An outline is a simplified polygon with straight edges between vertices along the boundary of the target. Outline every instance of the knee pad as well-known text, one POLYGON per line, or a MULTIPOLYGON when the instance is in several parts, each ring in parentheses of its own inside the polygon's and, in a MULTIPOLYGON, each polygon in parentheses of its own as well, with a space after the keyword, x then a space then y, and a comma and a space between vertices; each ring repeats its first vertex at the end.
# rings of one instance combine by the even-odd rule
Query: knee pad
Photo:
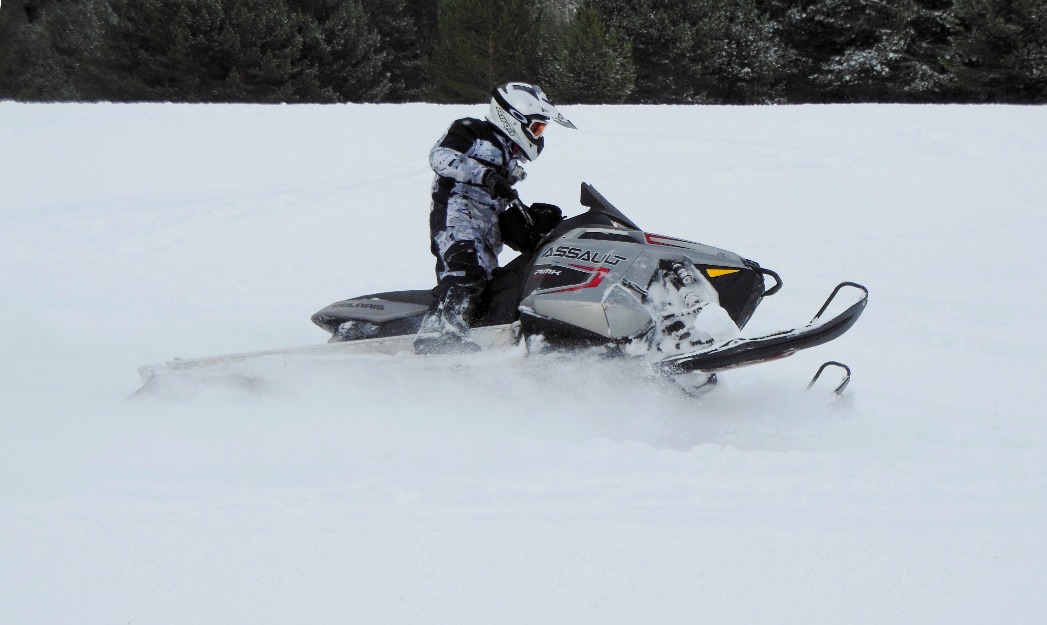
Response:
POLYGON ((441 273, 440 285, 444 290, 448 287, 453 286, 466 292, 477 295, 482 292, 486 285, 487 279, 486 273, 479 261, 475 245, 470 241, 459 241, 450 245, 441 259, 443 267, 441 273))

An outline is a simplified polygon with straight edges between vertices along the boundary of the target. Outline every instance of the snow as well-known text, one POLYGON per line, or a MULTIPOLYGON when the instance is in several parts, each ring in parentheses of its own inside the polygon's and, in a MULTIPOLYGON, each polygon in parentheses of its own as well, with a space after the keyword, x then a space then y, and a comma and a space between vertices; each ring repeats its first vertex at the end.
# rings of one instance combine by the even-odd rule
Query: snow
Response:
POLYGON ((335 623, 1036 623, 1047 607, 1047 435, 1043 426, 1047 291, 1040 269, 1047 257, 1047 109, 1003 106, 563 107, 581 130, 550 129, 548 147, 519 188, 526 201, 551 201, 576 213, 579 182, 588 181, 647 230, 735 250, 781 273, 786 287, 760 307, 746 332, 805 323, 839 280, 861 281, 872 291, 868 311, 850 332, 832 343, 774 363, 725 373, 716 391, 693 400, 623 364, 495 351, 470 359, 379 356, 256 363, 256 384, 228 376, 185 377, 152 394, 136 397, 139 364, 324 342, 308 316, 334 300, 392 288, 426 288, 433 280, 427 239, 428 149, 452 119, 483 108, 422 105, 282 106, 0 105, 0 623, 64 624, 335 623), (843 398, 803 387, 820 363, 832 358, 849 363, 855 377, 843 398))

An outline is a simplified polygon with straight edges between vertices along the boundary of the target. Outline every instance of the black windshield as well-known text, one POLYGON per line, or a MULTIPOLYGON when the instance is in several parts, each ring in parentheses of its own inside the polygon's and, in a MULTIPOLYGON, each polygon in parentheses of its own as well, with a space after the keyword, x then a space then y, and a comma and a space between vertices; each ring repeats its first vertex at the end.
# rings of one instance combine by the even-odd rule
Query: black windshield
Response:
POLYGON ((641 230, 623 213, 609 202, 593 187, 587 183, 582 183, 580 203, 589 208, 587 212, 565 219, 547 235, 546 239, 556 238, 575 228, 597 227, 602 228, 624 228, 634 230, 641 230))

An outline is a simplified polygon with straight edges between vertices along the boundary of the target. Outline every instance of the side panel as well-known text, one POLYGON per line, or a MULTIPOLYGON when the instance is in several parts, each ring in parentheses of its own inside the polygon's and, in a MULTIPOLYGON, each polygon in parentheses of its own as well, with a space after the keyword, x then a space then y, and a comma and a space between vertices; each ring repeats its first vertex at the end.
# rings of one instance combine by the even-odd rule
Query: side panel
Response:
POLYGON ((565 333, 571 326, 581 334, 589 334, 608 339, 628 338, 643 330, 651 321, 641 301, 642 293, 627 291, 620 286, 633 263, 644 254, 642 247, 634 238, 597 231, 576 230, 546 246, 537 257, 525 283, 521 311, 528 315, 529 325, 546 326, 552 331, 552 319, 558 322, 555 329, 557 334, 565 333), (583 238, 588 231, 614 237, 613 240, 583 238))
POLYGON ((358 297, 334 303, 315 313, 311 319, 316 325, 333 334, 343 322, 356 321, 378 324, 382 327, 382 336, 415 332, 434 297, 432 290, 383 293, 358 297))

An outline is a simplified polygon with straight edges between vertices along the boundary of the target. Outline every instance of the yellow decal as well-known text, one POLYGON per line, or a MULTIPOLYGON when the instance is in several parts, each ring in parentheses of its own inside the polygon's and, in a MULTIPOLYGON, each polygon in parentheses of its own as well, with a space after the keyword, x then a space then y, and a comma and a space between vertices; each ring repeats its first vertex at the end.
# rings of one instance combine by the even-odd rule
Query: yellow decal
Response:
POLYGON ((709 277, 714 278, 719 277, 725 275, 736 273, 740 271, 740 269, 710 269, 712 268, 706 270, 709 277))

